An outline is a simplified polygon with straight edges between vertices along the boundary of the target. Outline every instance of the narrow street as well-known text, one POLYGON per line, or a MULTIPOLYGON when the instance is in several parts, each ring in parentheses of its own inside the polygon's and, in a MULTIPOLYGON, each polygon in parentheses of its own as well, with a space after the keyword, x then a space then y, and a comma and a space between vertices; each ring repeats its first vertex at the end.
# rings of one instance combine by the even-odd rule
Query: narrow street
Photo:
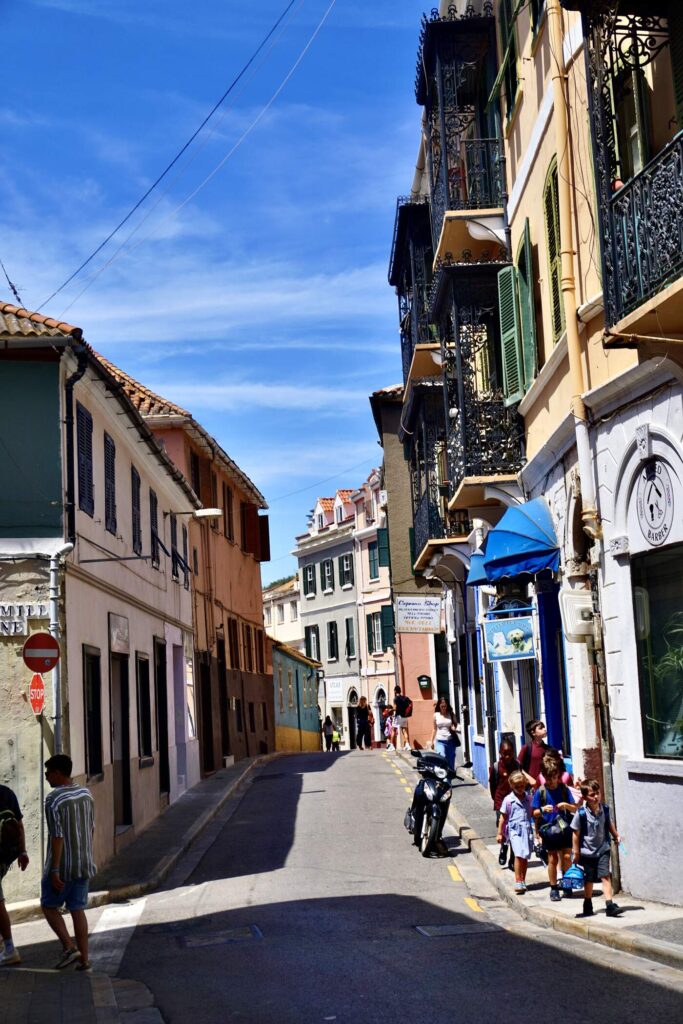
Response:
MULTIPOLYGON (((281 757, 258 769, 247 788, 228 803, 175 870, 164 890, 127 905, 109 907, 91 914, 94 968, 146 984, 167 1024, 216 1024, 232 1020, 253 1024, 417 1020, 500 1021, 532 1010, 568 1022, 671 1022, 683 1014, 682 988, 654 982, 676 974, 652 963, 528 925, 500 902, 472 857, 447 830, 450 859, 424 860, 410 843, 401 821, 410 798, 402 762, 379 751, 281 757), (427 937, 417 929, 448 928, 451 933, 427 937)), ((48 958, 44 925, 28 924, 18 929, 25 959, 48 958), (38 945, 26 946, 29 933, 38 945)))

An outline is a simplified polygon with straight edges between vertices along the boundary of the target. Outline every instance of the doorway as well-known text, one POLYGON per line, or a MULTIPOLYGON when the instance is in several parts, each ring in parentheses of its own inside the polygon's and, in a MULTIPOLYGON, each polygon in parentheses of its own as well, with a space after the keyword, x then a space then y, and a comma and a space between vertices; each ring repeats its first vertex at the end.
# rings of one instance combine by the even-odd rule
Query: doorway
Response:
POLYGON ((495 763, 497 759, 496 737, 497 715, 497 710, 495 686, 494 668, 488 661, 484 661, 485 693, 486 706, 485 711, 487 731, 488 753, 488 757, 489 763, 495 763))
POLYGON ((538 694, 536 675, 536 664, 534 659, 527 659, 516 663, 519 690, 522 727, 522 743, 526 742, 525 732, 526 723, 539 717, 538 694))
POLYGON ((231 752, 229 725, 229 709, 228 686, 225 641, 219 637, 217 645, 218 679, 219 691, 220 723, 221 753, 222 758, 229 756, 231 752))
POLYGON ((169 740, 168 717, 168 701, 166 659, 166 646, 165 642, 155 638, 154 645, 155 669, 155 685, 157 736, 157 740, 159 759, 159 790, 161 794, 168 794, 170 789, 169 740))
POLYGON ((132 808, 130 770, 129 699, 129 660, 127 656, 112 654, 110 671, 111 687, 111 740, 113 771, 114 799, 114 817, 115 835, 132 825, 132 808))
POLYGON ((199 673, 201 732, 202 765, 204 773, 211 773, 215 770, 214 757, 213 732, 212 695, 210 668, 206 654, 202 653, 199 660, 199 673))

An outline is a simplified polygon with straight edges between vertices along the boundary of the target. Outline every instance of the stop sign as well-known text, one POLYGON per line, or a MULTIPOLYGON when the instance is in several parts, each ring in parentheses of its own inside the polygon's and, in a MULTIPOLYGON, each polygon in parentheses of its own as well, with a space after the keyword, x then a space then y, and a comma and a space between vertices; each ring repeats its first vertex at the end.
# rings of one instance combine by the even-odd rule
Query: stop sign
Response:
POLYGON ((34 674, 32 678, 29 690, 29 698, 32 709, 36 716, 42 714, 44 707, 45 694, 44 681, 41 674, 34 674))
POLYGON ((52 670, 58 662, 60 655, 59 645, 56 639, 48 633, 40 632, 31 635, 26 641, 23 648, 23 661, 32 672, 41 673, 52 670))

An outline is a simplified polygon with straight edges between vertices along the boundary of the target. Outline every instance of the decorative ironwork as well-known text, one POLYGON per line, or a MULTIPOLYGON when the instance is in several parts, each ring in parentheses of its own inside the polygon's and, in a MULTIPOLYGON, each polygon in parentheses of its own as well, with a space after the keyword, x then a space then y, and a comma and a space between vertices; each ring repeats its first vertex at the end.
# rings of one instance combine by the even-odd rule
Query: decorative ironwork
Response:
POLYGON ((426 200, 401 198, 398 202, 390 271, 390 280, 397 288, 404 384, 407 380, 414 351, 416 345, 428 343, 432 340, 428 314, 428 301, 431 272, 432 256, 428 220, 428 209, 426 200), (406 216, 403 227, 399 232, 399 217, 406 216), (421 218, 416 216, 421 210, 421 218))
POLYGON ((668 31, 664 17, 646 14, 620 14, 614 2, 594 4, 584 16, 584 32, 586 39, 594 160, 601 228, 603 283, 607 327, 612 326, 683 271, 683 195, 682 138, 680 134, 637 174, 623 185, 615 130, 614 103, 616 78, 623 69, 639 70, 649 64, 668 44, 668 31))

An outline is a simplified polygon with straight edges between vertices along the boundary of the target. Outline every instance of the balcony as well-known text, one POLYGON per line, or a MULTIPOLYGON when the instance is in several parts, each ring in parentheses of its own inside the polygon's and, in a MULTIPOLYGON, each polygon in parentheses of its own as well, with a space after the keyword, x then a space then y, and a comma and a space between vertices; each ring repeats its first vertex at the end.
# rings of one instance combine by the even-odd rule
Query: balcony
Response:
POLYGON ((452 516, 445 510, 442 499, 435 498, 425 491, 414 511, 414 542, 415 558, 414 569, 418 571, 423 570, 434 556, 443 552, 445 548, 452 545, 465 543, 468 536, 472 529, 472 525, 466 514, 452 516))
POLYGON ((506 253, 504 221, 504 161, 502 140, 494 138, 457 139, 455 153, 449 156, 447 170, 441 158, 436 168, 432 197, 432 236, 436 240, 435 261, 472 263, 487 261, 493 258, 505 259, 506 253))
MULTIPOLYGON (((610 198, 608 209, 612 247, 611 259, 607 260, 613 298, 610 320, 613 325, 681 276, 683 269, 683 131, 676 138, 666 146, 634 177, 610 198)), ((680 304, 678 330, 680 326, 680 304)))
POLYGON ((425 197, 411 197, 398 198, 388 279, 390 284, 395 287, 398 298, 403 373, 404 385, 409 380, 416 351, 425 346, 435 347, 435 341, 430 328, 428 317, 428 295, 431 278, 432 255, 428 205, 425 197))
POLYGON ((469 507, 479 507, 500 502, 496 492, 515 490, 516 475, 523 466, 523 428, 516 411, 506 406, 501 392, 493 391, 484 396, 467 395, 457 415, 451 422, 447 440, 447 448, 450 483, 449 512, 455 513, 469 507))

